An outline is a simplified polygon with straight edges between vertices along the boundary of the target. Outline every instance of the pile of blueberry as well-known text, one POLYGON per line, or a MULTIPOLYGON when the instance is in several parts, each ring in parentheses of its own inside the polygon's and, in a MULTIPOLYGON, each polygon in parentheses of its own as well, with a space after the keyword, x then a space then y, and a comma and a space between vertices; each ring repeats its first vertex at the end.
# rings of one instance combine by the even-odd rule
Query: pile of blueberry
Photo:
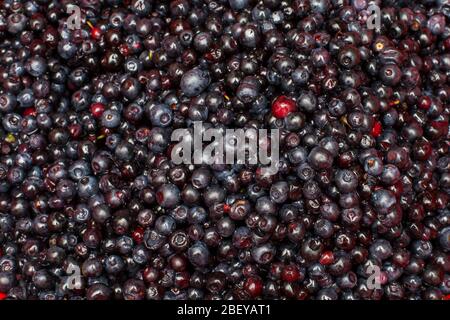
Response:
POLYGON ((450 130, 450 3, 444 0, 3 0, 0 9, 0 299, 441 299, 450 298, 450 130), (280 129, 280 158, 277 174, 266 173, 258 164, 175 165, 171 158, 171 133, 178 128, 191 128, 196 120, 208 127, 219 128, 280 129), (379 8, 379 25, 373 28, 373 13, 368 6, 379 8))

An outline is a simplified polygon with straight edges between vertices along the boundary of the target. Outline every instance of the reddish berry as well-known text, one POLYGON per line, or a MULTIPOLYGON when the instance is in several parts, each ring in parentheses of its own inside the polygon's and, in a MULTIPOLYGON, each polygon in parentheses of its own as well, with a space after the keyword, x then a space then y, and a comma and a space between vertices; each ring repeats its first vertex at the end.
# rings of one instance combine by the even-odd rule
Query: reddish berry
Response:
POLYGON ((95 142, 97 139, 96 135, 93 133, 91 134, 90 134, 87 136, 88 140, 92 141, 90 142, 95 142))
POLYGON ((244 290, 253 298, 260 296, 262 292, 263 288, 263 283, 261 280, 261 279, 255 277, 251 277, 247 279, 244 284, 244 290))
POLYGON ((334 255, 332 251, 325 251, 321 256, 319 260, 319 263, 323 265, 329 265, 333 263, 334 259, 334 255))
POLYGON ((137 50, 141 48, 141 43, 139 42, 134 42, 132 46, 133 48, 137 50))
POLYGON ((182 272, 177 272, 175 275, 175 286, 181 289, 185 289, 189 287, 190 274, 186 271, 180 271, 182 272))
POLYGON ((69 132, 72 138, 79 138, 82 132, 82 128, 80 124, 72 124, 68 126, 69 132))
POLYGON ((223 211, 226 213, 230 212, 231 207, 229 206, 231 205, 225 204, 223 206, 223 211))
POLYGON ((119 50, 123 56, 128 56, 130 53, 130 49, 127 44, 122 44, 119 46, 119 50))
POLYGON ((164 196, 162 192, 157 192, 156 195, 157 201, 158 203, 162 203, 164 200, 164 196))
POLYGON ((3 300, 7 298, 7 294, 2 292, 0 292, 0 300, 3 300))
POLYGON ((430 97, 426 96, 421 96, 418 101, 418 106, 420 109, 427 110, 430 108, 432 101, 430 97))
POLYGON ((272 107, 272 114, 277 118, 283 118, 285 117, 292 112, 296 111, 296 105, 295 101, 283 95, 281 96, 280 96, 273 102, 272 107))
POLYGON ((139 226, 132 232, 132 237, 134 241, 138 244, 140 244, 142 242, 144 235, 144 230, 143 228, 139 226))
POLYGON ((31 108, 27 108, 23 111, 23 115, 24 117, 27 116, 31 115, 34 116, 36 115, 36 109, 33 107, 29 107, 31 108))
POLYGON ((449 51, 450 49, 450 37, 447 37, 443 42, 444 48, 445 46, 446 51, 449 51))
POLYGON ((378 121, 376 121, 373 126, 372 129, 372 136, 376 138, 376 137, 380 136, 380 135, 382 131, 382 126, 380 122, 378 121))
POLYGON ((281 275, 282 280, 288 282, 294 282, 299 280, 300 278, 300 273, 296 265, 288 265, 283 268, 281 275))
POLYGON ((388 281, 388 277, 386 272, 382 271, 379 276, 377 280, 379 281, 379 283, 383 285, 387 283, 388 281))
POLYGON ((433 130, 432 130, 437 132, 434 134, 441 136, 445 136, 448 132, 449 121, 431 121, 430 125, 433 130))
POLYGON ((142 273, 143 279, 146 283, 152 283, 158 280, 160 276, 160 272, 158 269, 151 267, 146 267, 143 271, 142 273))
POLYGON ((91 37, 96 40, 100 39, 102 34, 100 29, 96 27, 93 27, 91 30, 91 37))
POLYGON ((93 103, 90 108, 91 114, 96 118, 100 118, 105 110, 105 106, 101 103, 93 103))
POLYGON ((216 48, 211 49, 208 53, 205 54, 205 59, 211 62, 215 62, 219 61, 222 57, 223 51, 221 50, 216 47, 216 48))
POLYGON ((443 296, 442 300, 450 300, 450 294, 446 294, 448 295, 443 296))
POLYGON ((306 300, 309 296, 309 292, 305 289, 301 288, 303 289, 300 289, 298 294, 297 295, 297 300, 306 300))

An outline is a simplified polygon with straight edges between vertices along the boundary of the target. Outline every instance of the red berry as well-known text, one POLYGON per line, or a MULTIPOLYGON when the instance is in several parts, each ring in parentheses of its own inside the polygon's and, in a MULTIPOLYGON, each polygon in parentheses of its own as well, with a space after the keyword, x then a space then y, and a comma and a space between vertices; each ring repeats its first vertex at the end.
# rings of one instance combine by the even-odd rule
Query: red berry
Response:
POLYGON ((97 40, 100 39, 101 35, 102 34, 100 29, 96 27, 93 27, 91 30, 91 36, 92 38, 97 40))
POLYGON ((93 103, 90 108, 91 114, 96 118, 100 118, 105 110, 105 106, 101 103, 93 103))
POLYGON ((123 56, 128 56, 130 53, 130 49, 127 44, 122 44, 119 46, 119 50, 123 56))
POLYGON ((450 300, 450 294, 448 294, 446 295, 441 299, 444 300, 450 300))
POLYGON ((283 95, 284 96, 280 96, 273 102, 272 107, 272 114, 277 118, 283 118, 285 117, 292 112, 296 111, 296 105, 295 101, 283 95))
POLYGON ((254 277, 250 277, 249 279, 248 277, 244 284, 244 290, 253 298, 260 296, 262 292, 263 288, 263 283, 261 280, 261 279, 254 277))
POLYGON ((379 276, 377 280, 378 280, 380 284, 384 284, 383 285, 387 283, 388 279, 387 273, 383 271, 382 271, 379 276))
POLYGON ((378 121, 376 121, 373 126, 372 129, 372 136, 376 138, 376 137, 380 136, 380 135, 382 131, 382 126, 380 122, 378 121))
POLYGON ((180 271, 182 272, 177 272, 175 275, 175 286, 182 289, 185 289, 189 287, 190 274, 186 271, 180 271))
POLYGON ((132 46, 133 48, 138 50, 139 49, 141 48, 141 43, 139 42, 134 42, 132 46))
POLYGON ((307 289, 301 288, 303 289, 300 289, 297 295, 297 300, 306 300, 309 296, 309 291, 308 293, 307 289))
POLYGON ((449 122, 447 121, 437 121, 433 120, 430 124, 430 128, 433 129, 434 133, 433 134, 437 136, 444 136, 448 134, 449 122))
POLYGON ((419 98, 418 102, 418 106, 420 109, 427 110, 430 108, 432 101, 430 97, 426 96, 423 96, 419 98))
POLYGON ((69 132, 72 138, 79 138, 82 132, 82 128, 80 124, 72 124, 68 126, 69 132))
POLYGON ((0 300, 2 300, 6 299, 7 295, 6 293, 0 292, 0 300))
POLYGON ((87 137, 91 142, 95 142, 97 139, 96 135, 93 133, 91 135, 90 133, 87 137))
POLYGON ((299 280, 300 278, 300 273, 296 265, 289 265, 285 267, 284 267, 282 271, 281 276, 282 280, 288 282, 294 282, 299 280))
POLYGON ((164 196, 162 192, 157 192, 156 195, 157 201, 160 205, 164 200, 164 196))
POLYGON ((321 256, 319 260, 319 263, 323 265, 330 265, 334 260, 334 256, 332 251, 325 251, 321 256))
POLYGON ((36 114, 36 109, 33 107, 29 107, 31 108, 27 108, 23 111, 23 115, 24 117, 27 116, 31 115, 35 116, 36 114))
POLYGON ((132 233, 132 237, 134 241, 138 244, 140 244, 142 242, 144 233, 144 229, 142 227, 138 226, 132 233))
POLYGON ((227 213, 229 212, 231 208, 228 204, 224 204, 223 207, 223 211, 227 213))

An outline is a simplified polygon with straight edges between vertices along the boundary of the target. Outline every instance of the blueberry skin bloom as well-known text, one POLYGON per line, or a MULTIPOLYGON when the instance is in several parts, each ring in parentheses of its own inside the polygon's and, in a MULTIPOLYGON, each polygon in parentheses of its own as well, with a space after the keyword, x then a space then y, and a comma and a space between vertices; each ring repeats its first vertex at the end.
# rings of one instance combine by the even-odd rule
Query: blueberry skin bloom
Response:
POLYGON ((347 193, 354 191, 357 188, 358 184, 358 180, 356 174, 350 170, 345 169, 343 170, 339 170, 337 173, 335 178, 335 182, 340 192, 347 193))
POLYGON ((0 300, 122 300, 246 300, 251 299, 310 300, 450 300, 450 27, 450 6, 447 0, 397 1, 341 0, 169 0, 90 1, 0 0, 0 296, 0 300), (186 128, 187 143, 194 142, 195 122, 203 122, 193 155, 211 154, 216 163, 190 163, 192 150, 183 150, 183 161, 176 163, 174 130, 186 128), (259 157, 277 154, 277 173, 265 173, 263 161, 251 162, 254 143, 259 157), (382 28, 374 31, 366 22, 377 3, 384 19, 382 28), (71 28, 74 16, 67 9, 81 3, 84 16, 80 27, 71 28), (233 142, 222 140, 232 130, 237 135, 233 142), (370 287, 380 281, 382 288, 370 287))
POLYGON ((384 260, 388 258, 392 255, 392 247, 389 241, 382 239, 378 239, 371 245, 370 250, 371 255, 379 259, 384 260))
POLYGON ((326 169, 331 168, 331 167, 333 163, 333 158, 331 154, 325 149, 321 147, 314 147, 311 151, 308 157, 308 162, 315 168, 319 170, 322 169, 326 169))
POLYGON ((187 96, 192 97, 197 95, 203 92, 207 88, 210 83, 211 79, 208 71, 199 68, 195 68, 186 72, 181 78, 180 87, 183 93, 187 96))
POLYGON ((205 243, 201 242, 202 241, 198 241, 192 245, 188 250, 188 258, 191 263, 195 266, 199 267, 203 267, 207 265, 210 257, 210 253, 208 248, 205 243))
POLYGON ((387 209, 395 205, 396 201, 395 197, 392 192, 386 190, 380 189, 382 190, 378 190, 373 193, 371 199, 374 206, 378 209, 387 209))
POLYGON ((172 184, 163 184, 158 190, 156 194, 156 197, 158 202, 162 207, 167 208, 173 208, 179 203, 180 199, 180 191, 177 186, 176 186, 172 184))

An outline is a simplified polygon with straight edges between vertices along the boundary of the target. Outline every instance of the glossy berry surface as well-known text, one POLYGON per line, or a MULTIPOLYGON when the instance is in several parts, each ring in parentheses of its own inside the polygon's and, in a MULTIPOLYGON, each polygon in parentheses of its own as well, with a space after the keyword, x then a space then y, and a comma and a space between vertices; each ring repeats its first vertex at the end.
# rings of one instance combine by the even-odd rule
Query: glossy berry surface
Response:
POLYGON ((285 96, 278 96, 272 104, 272 114, 277 118, 284 118, 291 113, 296 110, 295 101, 285 96))
MULTIPOLYGON (((303 300, 448 300, 450 296, 450 6, 447 1, 286 0, 159 0, 105 1, 3 0, 0 9, 0 300, 247 300, 258 299, 303 300), (246 161, 257 153, 250 147, 229 161, 208 163, 194 139, 194 126, 201 122, 205 136, 208 129, 277 130, 279 141, 267 135, 258 142, 258 154, 279 147, 275 173, 263 170, 267 163, 246 161), (181 138, 193 143, 193 157, 200 155, 200 161, 174 161, 176 129, 186 129, 181 138), (380 28, 371 28, 371 5, 380 6, 380 28)), ((234 155, 236 139, 223 144, 234 155)))

